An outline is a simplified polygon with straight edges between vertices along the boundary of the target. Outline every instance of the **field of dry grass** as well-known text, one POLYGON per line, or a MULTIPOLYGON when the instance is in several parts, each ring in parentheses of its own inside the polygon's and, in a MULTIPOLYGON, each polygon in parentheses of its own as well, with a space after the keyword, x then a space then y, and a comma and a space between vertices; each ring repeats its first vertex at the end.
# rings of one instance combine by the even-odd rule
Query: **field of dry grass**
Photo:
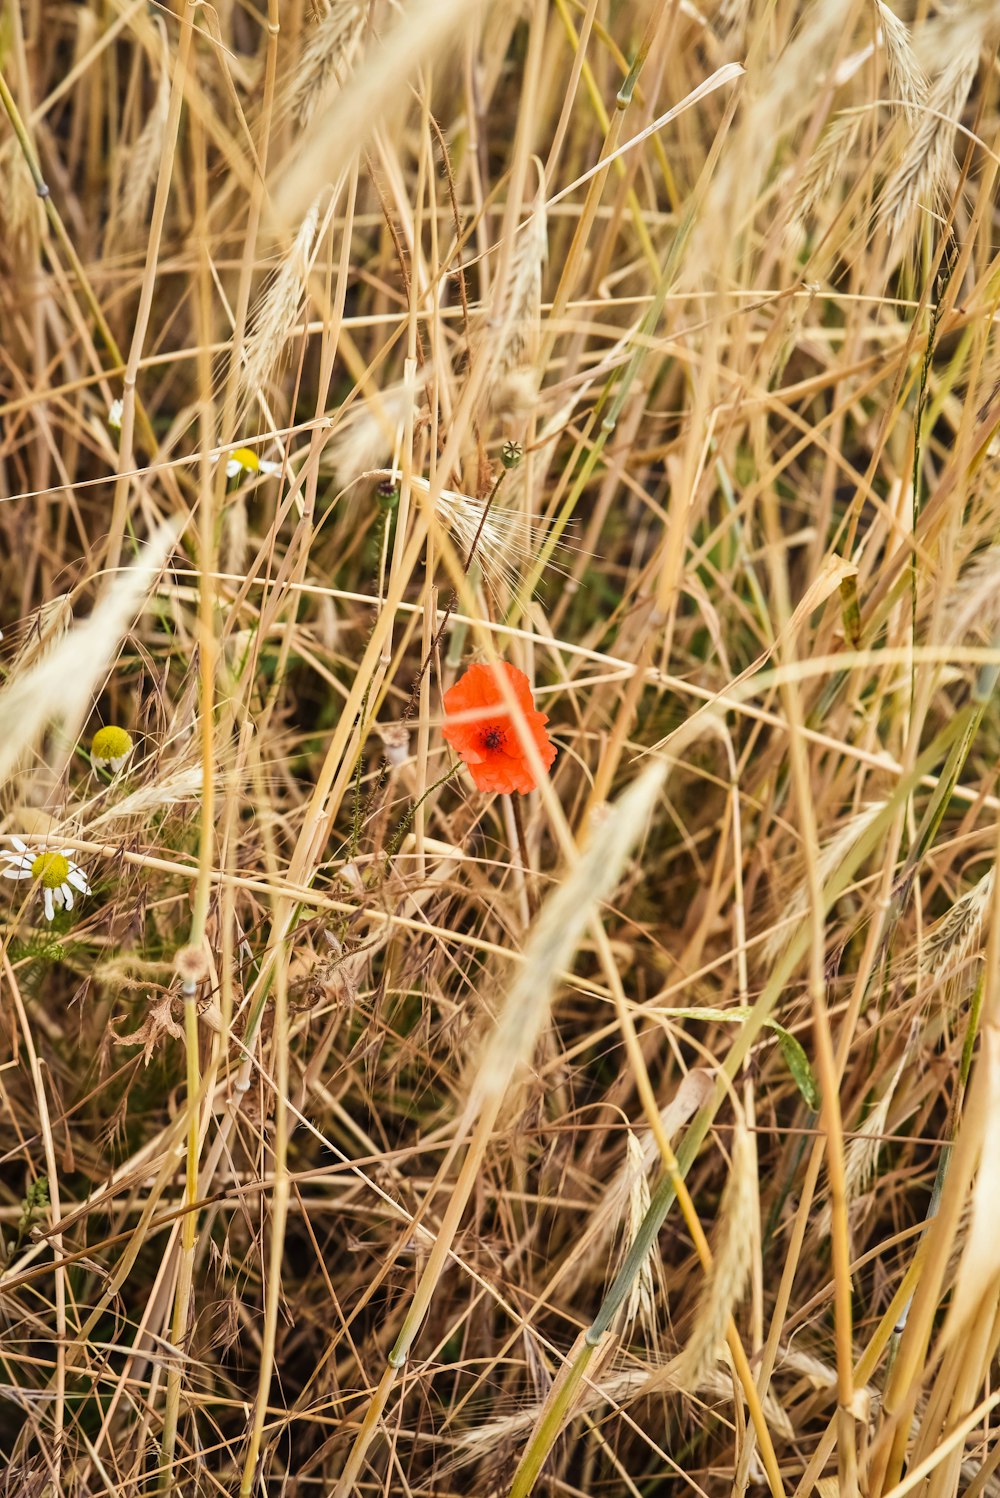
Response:
POLYGON ((950 1498, 1000 1495, 1000 886, 1000 712, 1000 286, 999 0, 100 0, 9 0, 0 11, 0 866, 0 1496, 157 1495, 648 1498, 664 1494, 950 1498), (473 680, 497 694, 488 731, 455 706, 473 680))

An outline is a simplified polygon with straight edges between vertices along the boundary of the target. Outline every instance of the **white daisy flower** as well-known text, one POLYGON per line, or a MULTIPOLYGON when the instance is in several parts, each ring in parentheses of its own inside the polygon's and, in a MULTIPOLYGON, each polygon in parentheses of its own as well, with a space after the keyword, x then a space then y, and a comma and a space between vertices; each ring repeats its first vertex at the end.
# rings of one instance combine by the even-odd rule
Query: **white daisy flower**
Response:
POLYGON ((73 849, 37 852, 26 845, 22 839, 15 836, 11 838, 15 851, 0 850, 0 857, 12 866, 3 870, 3 877, 14 880, 33 879, 40 885, 46 918, 51 922, 54 918, 56 906, 70 911, 74 905, 74 890, 83 895, 90 894, 90 886, 82 870, 73 860, 73 849))
POLYGON ((252 449, 241 447, 231 452, 226 464, 226 476, 230 479, 238 479, 245 473, 275 476, 282 472, 282 464, 260 458, 252 449))
POLYGON ((123 411, 123 401, 120 399, 115 399, 108 410, 107 423, 110 428, 115 431, 120 431, 122 423, 123 411))
POLYGON ((91 764, 98 769, 109 769, 116 774, 125 763, 132 752, 134 745, 131 735, 123 728, 113 725, 109 725, 100 729, 95 733, 91 746, 91 764))

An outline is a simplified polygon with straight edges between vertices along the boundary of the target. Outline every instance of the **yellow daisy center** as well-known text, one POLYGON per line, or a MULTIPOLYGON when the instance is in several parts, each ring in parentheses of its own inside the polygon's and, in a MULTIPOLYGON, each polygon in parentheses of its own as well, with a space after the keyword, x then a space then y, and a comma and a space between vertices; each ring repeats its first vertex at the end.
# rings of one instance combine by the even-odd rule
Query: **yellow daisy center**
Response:
POLYGON ((31 866, 31 874, 33 878, 40 881, 44 887, 51 889, 59 888, 65 883, 70 871, 69 862, 64 856, 56 853, 42 853, 35 858, 31 866))
POLYGON ((230 453, 230 461, 235 461, 246 471, 257 471, 260 466, 259 458, 253 450, 245 447, 239 447, 230 453))
POLYGON ((99 729, 92 740, 91 753, 95 758, 112 760, 131 753, 133 745, 132 739, 128 732, 121 727, 110 725, 99 729))

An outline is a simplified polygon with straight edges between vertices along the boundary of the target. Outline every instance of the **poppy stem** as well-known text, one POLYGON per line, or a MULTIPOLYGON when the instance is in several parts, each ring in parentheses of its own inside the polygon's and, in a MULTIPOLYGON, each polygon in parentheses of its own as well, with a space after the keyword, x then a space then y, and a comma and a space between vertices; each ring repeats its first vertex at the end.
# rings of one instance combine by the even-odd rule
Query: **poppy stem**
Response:
MULTIPOLYGON (((453 591, 447 607, 430 643, 427 653, 420 666, 412 684, 409 696, 399 720, 404 725, 408 723, 415 712, 422 681, 438 649, 449 620, 458 603, 458 591, 453 591)), ((505 466, 499 472, 484 506, 482 515, 462 567, 462 576, 467 578, 485 525, 502 482, 508 470, 505 466)), ((363 813, 355 816, 359 827, 369 814, 381 784, 381 778, 370 795, 363 813)), ((368 697, 362 709, 363 719, 368 697)), ((436 787, 431 786, 425 796, 436 787)))
POLYGON ((384 852, 384 861, 387 873, 392 859, 398 850, 403 838, 419 808, 434 791, 454 776, 460 767, 460 762, 454 762, 442 776, 426 789, 419 799, 415 801, 401 821, 384 852))
MULTIPOLYGON (((400 720, 405 723, 412 715, 415 709, 420 686, 438 648, 450 618, 459 601, 457 590, 453 590, 451 597, 432 639, 426 655, 420 666, 412 686, 410 696, 400 720)), ((493 504, 507 471, 503 467, 497 477, 486 501, 475 533, 462 566, 462 577, 467 577, 493 504)))
POLYGON ((517 851, 524 875, 529 915, 533 921, 538 909, 538 902, 531 863, 529 857, 522 812, 519 796, 513 792, 508 795, 511 806, 512 816, 516 835, 517 851))

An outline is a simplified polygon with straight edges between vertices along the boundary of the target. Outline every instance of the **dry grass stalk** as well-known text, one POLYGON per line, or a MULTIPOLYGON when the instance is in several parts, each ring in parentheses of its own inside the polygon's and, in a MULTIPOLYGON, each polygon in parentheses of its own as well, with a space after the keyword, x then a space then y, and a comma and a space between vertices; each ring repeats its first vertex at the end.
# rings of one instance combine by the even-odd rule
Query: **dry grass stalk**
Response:
POLYGON ((486 395, 489 406, 501 416, 522 416, 534 404, 538 389, 538 373, 534 365, 538 355, 543 266, 548 254, 547 216, 541 183, 531 213, 519 231, 516 247, 510 261, 507 284, 501 297, 494 302, 494 312, 479 339, 486 344, 490 360, 490 374, 486 395))
POLYGON ((914 233, 914 219, 920 210, 938 214, 945 203, 952 164, 956 126, 979 67, 981 40, 977 34, 945 67, 929 92, 923 117, 907 143, 899 163, 886 184, 879 202, 878 219, 894 240, 914 233))
POLYGON ((139 239, 148 219, 150 201, 159 168, 169 111, 170 83, 168 68, 164 65, 160 74, 156 100, 141 130, 125 160, 119 214, 108 231, 113 241, 116 232, 123 234, 128 245, 139 239))
POLYGON ((139 560, 115 578, 88 618, 72 627, 35 662, 16 676, 0 693, 0 720, 5 726, 0 742, 0 786, 6 780, 51 724, 58 724, 67 741, 73 743, 92 704, 93 693, 122 638, 146 600, 175 541, 178 527, 164 524, 150 539, 139 560))
POLYGON ((311 30, 286 87, 284 106, 299 127, 307 126, 317 110, 328 105, 349 74, 359 53, 365 32, 367 8, 365 0, 331 0, 328 8, 311 30))
POLYGON ((306 294, 307 281, 319 224, 320 200, 317 196, 303 219, 292 245, 264 291, 251 315, 240 376, 240 385, 244 403, 264 392, 298 320, 306 294))
POLYGON ((698 1389, 724 1345, 728 1323, 745 1289, 751 1266, 750 1251, 752 1239, 747 1227, 752 1219, 754 1192, 756 1188, 756 1162, 752 1135, 741 1117, 733 1135, 730 1172, 720 1204, 713 1247, 713 1259, 700 1290, 687 1343, 678 1363, 677 1378, 683 1388, 698 1389))
MULTIPOLYGON (((821 885, 827 883, 850 851, 885 808, 885 802, 873 802, 849 819, 820 850, 817 865, 821 885)), ((791 891, 783 903, 781 924, 774 927, 765 946, 765 957, 770 963, 785 950, 799 925, 806 917, 809 906, 809 890, 806 881, 802 879, 791 891)))
POLYGON ((886 69, 894 105, 912 125, 916 122, 921 108, 927 100, 929 90, 927 80, 913 49, 908 29, 884 0, 873 0, 885 53, 886 69))

